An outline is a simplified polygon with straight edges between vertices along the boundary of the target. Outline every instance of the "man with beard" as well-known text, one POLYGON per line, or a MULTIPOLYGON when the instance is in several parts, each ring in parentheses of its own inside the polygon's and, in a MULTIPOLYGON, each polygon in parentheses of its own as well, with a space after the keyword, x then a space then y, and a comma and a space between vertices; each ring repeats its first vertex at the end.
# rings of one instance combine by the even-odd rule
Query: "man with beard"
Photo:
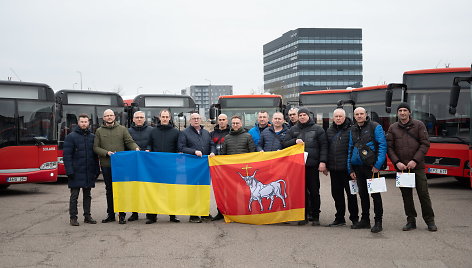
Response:
MULTIPOLYGON (((115 221, 115 215, 113 203, 112 174, 110 156, 116 152, 125 151, 126 149, 139 151, 140 150, 138 146, 134 141, 126 128, 115 121, 115 113, 110 109, 106 109, 103 114, 103 125, 97 129, 95 136, 93 148, 95 153, 99 156, 102 173, 105 183, 107 202, 107 212, 108 216, 101 223, 106 223, 115 221)), ((119 224, 126 224, 126 212, 119 212, 119 224)))
POLYGON ((308 221, 313 221, 313 226, 317 226, 320 225, 319 217, 320 211, 320 195, 319 191, 320 187, 319 172, 327 173, 326 165, 328 149, 328 144, 325 132, 321 126, 316 125, 312 118, 310 118, 308 109, 304 108, 299 108, 298 115, 299 120, 297 124, 292 127, 287 133, 283 144, 284 148, 297 144, 304 143, 305 150, 308 154, 305 166, 305 179, 306 183, 305 204, 305 220, 299 222, 298 225, 304 225, 308 223, 308 221))

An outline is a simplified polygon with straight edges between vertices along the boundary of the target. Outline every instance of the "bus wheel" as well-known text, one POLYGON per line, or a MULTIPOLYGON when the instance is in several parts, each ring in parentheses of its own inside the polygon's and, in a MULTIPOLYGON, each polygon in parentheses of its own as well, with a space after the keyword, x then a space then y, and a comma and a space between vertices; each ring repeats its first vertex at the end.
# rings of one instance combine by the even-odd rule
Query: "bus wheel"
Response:
POLYGON ((466 187, 471 188, 471 179, 468 177, 455 177, 457 181, 458 180, 462 185, 463 183, 466 187))
POLYGON ((3 184, 1 185, 0 186, 0 190, 4 190, 8 188, 10 185, 11 184, 3 184))

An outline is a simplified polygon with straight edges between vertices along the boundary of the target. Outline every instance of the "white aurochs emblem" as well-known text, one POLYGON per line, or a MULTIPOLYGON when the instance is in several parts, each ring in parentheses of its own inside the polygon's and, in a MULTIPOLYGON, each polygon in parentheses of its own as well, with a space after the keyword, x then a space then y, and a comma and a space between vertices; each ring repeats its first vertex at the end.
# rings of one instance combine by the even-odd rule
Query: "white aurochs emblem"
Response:
POLYGON ((241 175, 238 171, 238 173, 241 177, 246 183, 249 187, 251 192, 251 198, 250 196, 248 207, 249 211, 252 211, 252 201, 258 201, 261 209, 260 211, 264 211, 262 200, 264 198, 271 199, 270 204, 268 210, 271 210, 274 201, 274 197, 277 197, 281 199, 284 207, 286 207, 285 197, 287 198, 286 188, 286 184, 285 180, 281 179, 271 182, 267 184, 263 184, 255 178, 257 171, 256 169, 252 176, 248 176, 250 175, 245 176, 241 175), (281 182, 283 182, 285 187, 284 188, 284 195, 282 195, 281 190, 281 182))

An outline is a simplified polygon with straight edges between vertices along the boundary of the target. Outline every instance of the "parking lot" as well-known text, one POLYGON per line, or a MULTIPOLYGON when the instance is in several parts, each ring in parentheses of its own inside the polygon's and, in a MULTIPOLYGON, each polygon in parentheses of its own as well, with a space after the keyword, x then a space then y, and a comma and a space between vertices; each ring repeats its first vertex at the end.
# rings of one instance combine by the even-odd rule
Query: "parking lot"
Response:
MULTIPOLYGON (((227 224, 222 221, 196 224, 188 222, 188 216, 179 216, 182 223, 170 223, 167 215, 160 215, 157 224, 145 225, 145 216, 141 213, 138 221, 120 225, 116 222, 104 224, 100 222, 106 215, 104 182, 100 180, 92 191, 92 215, 99 223, 95 225, 83 224, 80 194, 79 201, 79 227, 69 226, 68 204, 69 194, 66 182, 42 184, 18 184, 0 192, 0 267, 63 267, 76 266, 105 267, 116 266, 221 267, 419 267, 472 267, 472 191, 448 176, 429 179, 430 191, 439 231, 434 233, 428 231, 420 216, 417 220, 418 229, 408 232, 402 232, 405 219, 400 191, 394 185, 394 178, 387 179, 388 192, 382 194, 384 206, 384 231, 376 235, 367 230, 350 230, 349 225, 342 227, 324 227, 334 219, 334 203, 331 197, 329 177, 321 176, 321 226, 282 224, 259 226, 234 223, 227 224)), ((216 206, 212 198, 212 214, 216 215, 216 206)), ((415 195, 417 210, 421 216, 419 204, 415 195)))

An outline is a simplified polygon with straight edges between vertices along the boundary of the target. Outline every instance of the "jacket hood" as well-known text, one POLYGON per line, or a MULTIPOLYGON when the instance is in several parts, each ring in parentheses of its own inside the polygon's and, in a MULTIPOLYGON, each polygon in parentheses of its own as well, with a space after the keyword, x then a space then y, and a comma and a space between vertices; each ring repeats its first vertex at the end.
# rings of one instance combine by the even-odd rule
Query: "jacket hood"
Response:
POLYGON ((232 129, 230 129, 229 135, 238 135, 243 133, 247 131, 242 127, 241 128, 236 131, 235 131, 232 129))
POLYGON ((349 128, 352 124, 352 120, 350 118, 346 117, 345 121, 342 123, 344 124, 338 125, 334 122, 332 122, 332 126, 336 129, 338 130, 341 129, 349 128))

